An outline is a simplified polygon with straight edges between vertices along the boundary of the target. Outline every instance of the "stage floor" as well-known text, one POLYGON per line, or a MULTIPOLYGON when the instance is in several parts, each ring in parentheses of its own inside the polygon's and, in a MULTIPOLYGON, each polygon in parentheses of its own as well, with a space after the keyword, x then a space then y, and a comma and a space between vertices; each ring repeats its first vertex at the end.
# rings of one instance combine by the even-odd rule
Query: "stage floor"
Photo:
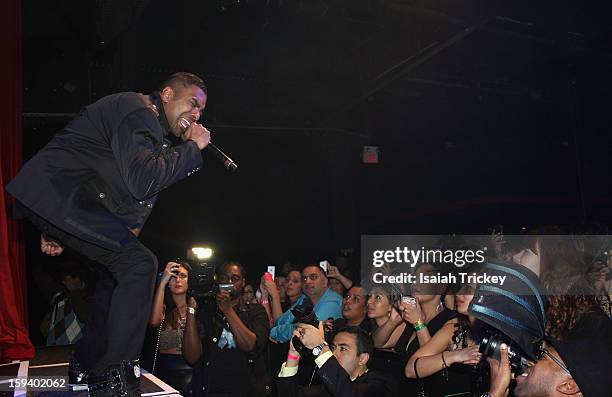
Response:
MULTIPOLYGON (((81 389, 77 386, 68 391, 64 390, 37 391, 24 389, 18 389, 14 391, 7 391, 11 378, 18 377, 21 381, 27 377, 31 379, 41 380, 47 378, 68 378, 68 359, 72 346, 65 347, 45 347, 37 348, 35 358, 29 361, 21 361, 0 365, 0 397, 25 396, 35 396, 48 397, 55 396, 88 397, 87 389, 81 389)), ((181 395, 174 389, 142 368, 140 390, 142 396, 180 397, 181 395)))

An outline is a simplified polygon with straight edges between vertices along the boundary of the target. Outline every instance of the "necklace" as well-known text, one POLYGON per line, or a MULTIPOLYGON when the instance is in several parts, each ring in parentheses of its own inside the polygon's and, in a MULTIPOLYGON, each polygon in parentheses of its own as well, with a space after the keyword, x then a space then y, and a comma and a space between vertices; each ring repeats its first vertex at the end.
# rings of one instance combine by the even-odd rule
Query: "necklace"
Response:
POLYGON ((186 325, 186 316, 184 317, 181 316, 179 319, 179 325, 180 329, 184 329, 186 325))

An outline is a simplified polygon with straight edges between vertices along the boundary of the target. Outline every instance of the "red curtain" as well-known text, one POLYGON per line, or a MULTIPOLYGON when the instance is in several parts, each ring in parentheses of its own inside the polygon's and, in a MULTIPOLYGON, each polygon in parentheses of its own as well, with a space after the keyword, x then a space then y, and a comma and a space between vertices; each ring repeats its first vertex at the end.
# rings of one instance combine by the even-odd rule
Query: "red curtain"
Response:
POLYGON ((21 0, 4 0, 0 17, 0 56, 3 60, 0 64, 0 76, 1 86, 5 88, 5 94, 0 97, 0 163, 1 167, 0 178, 0 362, 18 359, 28 359, 34 357, 34 349, 28 337, 26 297, 26 278, 24 262, 22 234, 19 223, 11 219, 8 215, 12 201, 10 196, 5 192, 4 187, 15 175, 22 166, 22 125, 21 121, 22 105, 21 18, 21 0))

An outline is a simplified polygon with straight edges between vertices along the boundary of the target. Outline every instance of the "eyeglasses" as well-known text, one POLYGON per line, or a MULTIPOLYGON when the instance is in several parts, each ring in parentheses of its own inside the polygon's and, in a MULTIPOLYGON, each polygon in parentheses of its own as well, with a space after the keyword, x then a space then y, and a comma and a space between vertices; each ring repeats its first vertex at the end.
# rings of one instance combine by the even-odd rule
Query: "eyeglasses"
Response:
POLYGON ((233 284, 234 284, 242 280, 242 277, 238 275, 223 275, 218 277, 218 281, 222 283, 226 283, 229 282, 233 284))
POLYGON ((319 274, 315 273, 311 273, 311 274, 303 276, 302 278, 305 283, 309 278, 311 281, 315 281, 319 279, 319 274))
POLYGON ((570 371, 569 370, 563 363, 563 362, 549 352, 547 348, 543 348, 541 352, 541 356, 542 356, 546 355, 548 357, 567 373, 571 375, 570 371))

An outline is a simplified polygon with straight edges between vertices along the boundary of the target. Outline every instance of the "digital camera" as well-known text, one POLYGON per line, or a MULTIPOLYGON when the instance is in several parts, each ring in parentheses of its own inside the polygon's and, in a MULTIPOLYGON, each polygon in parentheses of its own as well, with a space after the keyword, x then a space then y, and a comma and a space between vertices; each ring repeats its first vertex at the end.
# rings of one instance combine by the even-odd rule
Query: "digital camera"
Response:
POLYGON ((196 298, 200 298, 210 293, 215 285, 215 267, 213 264, 205 263, 196 263, 191 265, 191 269, 189 273, 188 283, 189 285, 190 294, 196 298))
MULTIPOLYGON (((307 301, 300 305, 294 307, 291 311, 295 318, 294 323, 308 324, 318 328, 319 324, 319 320, 317 318, 313 307, 311 303, 307 301)), ((308 352, 309 354, 310 350, 306 348, 296 335, 292 339, 293 346, 301 355, 308 352)))
POLYGON ((510 338, 496 330, 491 330, 486 332, 481 341, 479 347, 479 352, 483 354, 483 356, 493 358, 501 362, 501 354, 500 347, 503 342, 508 346, 508 354, 512 372, 517 375, 522 374, 527 368, 529 364, 527 359, 524 356, 521 350, 510 338))

